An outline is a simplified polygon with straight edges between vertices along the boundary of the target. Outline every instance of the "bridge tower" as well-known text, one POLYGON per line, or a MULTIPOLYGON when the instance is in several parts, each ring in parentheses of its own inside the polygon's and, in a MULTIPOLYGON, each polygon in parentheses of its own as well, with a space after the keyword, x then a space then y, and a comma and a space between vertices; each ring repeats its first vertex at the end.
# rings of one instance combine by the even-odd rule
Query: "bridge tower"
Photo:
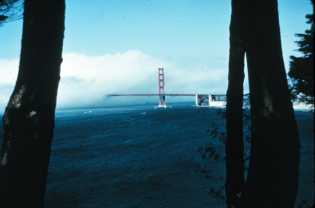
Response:
POLYGON ((159 103, 158 107, 161 107, 166 108, 165 90, 165 83, 164 68, 158 68, 158 87, 159 99, 159 103))

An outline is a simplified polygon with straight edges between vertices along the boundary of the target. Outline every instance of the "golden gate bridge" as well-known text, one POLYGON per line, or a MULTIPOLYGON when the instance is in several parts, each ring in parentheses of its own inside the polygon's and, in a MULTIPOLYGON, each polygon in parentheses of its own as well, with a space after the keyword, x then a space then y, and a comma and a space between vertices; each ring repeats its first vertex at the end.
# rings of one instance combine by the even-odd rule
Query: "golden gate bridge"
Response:
POLYGON ((110 94, 106 95, 109 97, 128 96, 133 96, 137 97, 137 96, 141 97, 141 96, 145 97, 152 96, 157 96, 158 98, 158 107, 161 108, 165 108, 167 107, 166 102, 166 97, 176 97, 180 96, 195 97, 195 105, 198 107, 210 107, 213 102, 222 101, 226 101, 226 95, 224 94, 209 94, 189 93, 166 93, 165 90, 165 79, 164 68, 158 68, 158 92, 156 93, 135 93, 115 94, 110 94))

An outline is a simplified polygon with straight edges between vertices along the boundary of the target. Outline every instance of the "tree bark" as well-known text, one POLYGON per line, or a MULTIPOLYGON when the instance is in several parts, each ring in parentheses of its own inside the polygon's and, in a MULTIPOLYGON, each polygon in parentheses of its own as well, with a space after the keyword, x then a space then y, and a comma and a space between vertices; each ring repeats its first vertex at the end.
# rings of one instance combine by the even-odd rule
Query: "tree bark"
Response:
POLYGON ((15 87, 5 111, 3 118, 4 138, 0 154, 0 203, 8 205, 4 207, 17 207, 21 204, 25 207, 30 207, 35 208, 44 206, 44 198, 51 145, 53 135, 57 90, 60 77, 60 65, 62 61, 62 54, 64 27, 65 7, 65 0, 25 0, 24 5, 24 16, 22 40, 22 46, 20 58, 19 72, 15 87))
POLYGON ((247 29, 248 35, 246 52, 248 64, 252 121, 252 141, 250 165, 249 169, 244 198, 244 207, 250 207, 287 208, 294 207, 297 192, 299 157, 299 144, 297 128, 292 104, 290 98, 282 54, 279 22, 278 15, 277 0, 257 1, 248 1, 247 5, 248 16, 247 29))
MULTIPOLYGON (((289 94, 282 54, 277 4, 277 0, 234 0, 232 11, 237 10, 236 6, 242 7, 240 28, 240 32, 245 50, 247 60, 249 77, 251 113, 252 131, 250 166, 244 188, 241 194, 241 208, 249 208, 253 207, 260 208, 287 208, 294 207, 297 192, 299 157, 299 142, 296 122, 292 105, 289 94)), ((239 109, 239 104, 234 104, 236 109, 239 109)), ((231 122, 239 122, 239 119, 231 122)), ((234 167, 241 166, 234 164, 234 167)), ((235 117, 239 117, 236 113, 235 117)), ((238 160, 241 156, 237 156, 238 160)), ((236 129, 237 124, 234 124, 236 129)))
POLYGON ((240 199, 244 182, 244 167, 243 154, 244 150, 243 137, 243 93, 244 71, 244 67, 245 49, 242 34, 241 20, 242 18, 242 7, 234 1, 232 1, 232 7, 233 7, 230 26, 230 50, 229 63, 228 86, 227 94, 226 117, 226 129, 227 133, 226 148, 226 194, 228 207, 240 207, 240 199))

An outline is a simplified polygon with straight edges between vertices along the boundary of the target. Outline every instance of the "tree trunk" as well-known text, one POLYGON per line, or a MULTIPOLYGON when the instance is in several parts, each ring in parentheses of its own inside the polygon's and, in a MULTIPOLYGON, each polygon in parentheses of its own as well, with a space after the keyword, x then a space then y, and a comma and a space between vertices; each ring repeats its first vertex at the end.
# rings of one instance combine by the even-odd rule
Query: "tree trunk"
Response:
POLYGON ((226 129, 227 133, 226 150, 226 194, 228 207, 240 207, 240 198, 244 182, 244 168, 243 153, 244 149, 243 144, 243 113, 242 109, 243 105, 243 92, 245 48, 241 32, 242 29, 241 22, 242 7, 232 0, 232 7, 233 7, 230 26, 230 51, 229 64, 228 87, 227 94, 226 117, 226 129))
POLYGON ((24 5, 24 16, 22 42, 22 46, 20 58, 19 72, 15 87, 5 111, 3 118, 4 138, 0 155, 0 203, 8 205, 4 207, 20 207, 19 204, 23 204, 24 207, 30 207, 35 208, 44 206, 44 198, 51 145, 53 135, 57 90, 60 77, 60 65, 62 61, 62 52, 64 28, 65 6, 65 0, 25 0, 24 5))
MULTIPOLYGON (((248 64, 250 91, 250 96, 252 128, 252 136, 250 166, 244 188, 241 194, 241 208, 250 208, 287 208, 294 207, 297 192, 299 157, 299 144, 297 128, 287 83, 282 54, 277 4, 277 0, 234 0, 232 11, 241 10, 236 7, 242 7, 240 15, 241 20, 239 33, 242 38, 248 64)), ((230 121, 236 128, 240 118, 230 121)), ((239 109, 240 98, 237 104, 230 103, 236 106, 227 108, 232 108, 239 109)), ((239 161, 241 156, 237 155, 232 161, 239 161)), ((238 167, 241 162, 236 162, 233 167, 238 167)), ((239 149, 241 142, 234 146, 239 149)), ((238 117, 238 113, 234 113, 233 117, 238 117)), ((236 137, 239 137, 240 133, 236 133, 236 137)), ((243 61, 243 57, 239 56, 240 60, 243 61)))

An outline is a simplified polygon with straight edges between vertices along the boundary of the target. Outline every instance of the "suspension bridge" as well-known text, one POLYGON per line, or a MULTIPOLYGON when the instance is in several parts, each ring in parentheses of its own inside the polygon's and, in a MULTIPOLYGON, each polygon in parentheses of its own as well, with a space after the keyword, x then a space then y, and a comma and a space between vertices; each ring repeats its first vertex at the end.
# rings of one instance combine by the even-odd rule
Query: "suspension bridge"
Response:
POLYGON ((158 92, 156 93, 135 93, 115 94, 109 94, 106 96, 111 97, 125 96, 144 97, 154 96, 158 97, 158 107, 161 108, 165 108, 167 107, 166 102, 166 97, 194 97, 195 99, 195 105, 198 107, 210 107, 213 102, 222 101, 226 101, 226 95, 224 94, 209 94, 189 93, 166 93, 165 90, 165 79, 164 68, 158 68, 158 92))

